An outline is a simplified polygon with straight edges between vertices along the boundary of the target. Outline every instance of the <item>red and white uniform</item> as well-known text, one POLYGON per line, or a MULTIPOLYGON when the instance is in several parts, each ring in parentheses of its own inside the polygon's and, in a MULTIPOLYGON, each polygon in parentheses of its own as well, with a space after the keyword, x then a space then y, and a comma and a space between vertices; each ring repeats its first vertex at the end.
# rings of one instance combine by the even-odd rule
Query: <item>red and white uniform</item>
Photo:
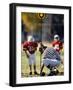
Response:
POLYGON ((30 54, 31 54, 35 53, 37 46, 38 46, 36 42, 30 42, 26 41, 25 43, 24 41, 23 48, 26 48, 26 51, 27 49, 30 54))
POLYGON ((35 52, 37 48, 38 44, 35 42, 29 41, 25 41, 27 42, 24 42, 23 46, 23 50, 24 48, 28 51, 29 55, 29 63, 30 65, 35 64, 35 52))
POLYGON ((60 52, 60 51, 63 47, 63 43, 59 40, 57 41, 53 41, 52 44, 55 50, 59 52, 60 52))

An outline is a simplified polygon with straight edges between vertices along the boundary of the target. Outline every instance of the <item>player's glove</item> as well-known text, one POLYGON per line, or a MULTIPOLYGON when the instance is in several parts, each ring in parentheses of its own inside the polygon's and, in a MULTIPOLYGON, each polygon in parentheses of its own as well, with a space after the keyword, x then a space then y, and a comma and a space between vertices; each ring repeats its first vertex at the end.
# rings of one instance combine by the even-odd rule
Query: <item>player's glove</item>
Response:
POLYGON ((23 51, 26 51, 28 49, 24 48, 23 47, 23 51))

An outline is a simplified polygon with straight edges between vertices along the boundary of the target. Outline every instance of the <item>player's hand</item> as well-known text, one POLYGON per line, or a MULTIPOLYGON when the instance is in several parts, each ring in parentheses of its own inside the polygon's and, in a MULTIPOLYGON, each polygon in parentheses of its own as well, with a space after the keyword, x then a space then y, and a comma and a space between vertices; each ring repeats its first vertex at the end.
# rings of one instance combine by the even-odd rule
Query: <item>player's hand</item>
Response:
POLYGON ((23 47, 23 51, 26 51, 28 49, 24 48, 23 47))
POLYGON ((29 56, 30 55, 26 54, 27 58, 29 58, 29 56))
POLYGON ((25 52, 28 59, 29 58, 29 54, 26 50, 25 52))
POLYGON ((42 54, 43 52, 43 48, 39 48, 40 53, 42 54))

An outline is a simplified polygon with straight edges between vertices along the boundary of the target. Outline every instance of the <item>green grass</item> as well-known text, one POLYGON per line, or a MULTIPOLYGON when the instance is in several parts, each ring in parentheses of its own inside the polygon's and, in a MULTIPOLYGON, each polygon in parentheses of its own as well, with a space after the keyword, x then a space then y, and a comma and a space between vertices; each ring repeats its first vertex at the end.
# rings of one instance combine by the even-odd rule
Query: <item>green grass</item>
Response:
MULTIPOLYGON (((26 56, 25 52, 22 50, 22 52, 21 52, 21 77, 30 77, 29 72, 30 72, 30 68, 29 68, 29 62, 28 62, 28 58, 26 56)), ((36 69, 38 73, 40 73, 40 52, 37 50, 35 54, 36 54, 36 69)), ((62 64, 58 67, 59 72, 63 72, 64 71, 64 65, 62 64)), ((45 67, 45 66, 43 70, 47 74, 51 71, 45 67)), ((61 57, 64 60, 64 50, 62 50, 62 52, 61 52, 61 57)), ((51 44, 45 43, 45 45, 50 46, 51 47, 51 44)), ((33 76, 37 76, 37 75, 34 75, 34 73, 33 73, 33 75, 31 75, 32 78, 33 76)), ((38 45, 38 48, 39 48, 39 45, 38 45)), ((32 70, 34 72, 34 70, 32 70)), ((32 66, 33 67, 33 66, 32 66)), ((39 75, 38 75, 39 76, 39 75)))
MULTIPOLYGON (((22 57, 21 57, 21 77, 29 77, 30 75, 29 75, 30 69, 29 69, 29 62, 28 62, 28 58, 26 57, 26 55, 24 51, 22 51, 22 57)), ((36 52, 36 68, 38 73, 40 73, 40 52, 38 51, 36 52)), ((60 72, 63 72, 64 71, 64 68, 62 64, 58 68, 58 69, 60 72)), ((44 68, 43 70, 46 73, 46 76, 51 71, 45 67, 44 68)), ((34 75, 34 73, 33 73, 33 75, 31 75, 32 78, 33 76, 37 76, 37 75, 34 75)), ((34 70, 32 70, 34 72, 34 70)), ((33 66, 32 67, 33 67, 33 66)), ((39 75, 38 76, 39 76, 39 75)))
MULTIPOLYGON (((29 72, 30 72, 28 59, 26 56, 25 52, 23 50, 21 60, 21 73, 22 77, 28 77, 29 76, 29 72)), ((36 69, 39 74, 40 72, 40 52, 37 51, 35 54, 36 54, 36 69)), ((48 70, 45 66, 43 71, 47 74, 48 72, 48 70)), ((32 76, 37 76, 33 74, 32 76)), ((34 70, 31 71, 34 72, 34 70)), ((33 69, 33 66, 32 67, 33 69)))

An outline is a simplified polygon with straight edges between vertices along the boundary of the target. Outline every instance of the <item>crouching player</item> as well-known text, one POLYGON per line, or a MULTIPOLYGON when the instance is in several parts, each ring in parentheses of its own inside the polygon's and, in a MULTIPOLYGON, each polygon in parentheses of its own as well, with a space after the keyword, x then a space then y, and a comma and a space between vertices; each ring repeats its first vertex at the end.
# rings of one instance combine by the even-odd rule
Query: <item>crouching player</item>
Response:
POLYGON ((45 74, 44 72, 43 74, 43 69, 45 65, 48 69, 50 69, 50 74, 48 74, 49 76, 52 75, 50 76, 56 75, 60 72, 56 69, 61 63, 61 59, 59 53, 53 48, 46 48, 46 49, 43 54, 42 57, 42 65, 40 73, 41 76, 44 76, 45 74))
MULTIPOLYGON (((44 66, 45 66, 50 69, 50 74, 48 75, 56 75, 60 72, 56 69, 62 62, 63 64, 63 61, 60 56, 60 53, 63 47, 63 44, 60 40, 59 35, 54 35, 54 41, 52 43, 53 48, 52 46, 52 48, 48 48, 44 50, 42 56, 43 56, 42 60, 43 64, 42 62, 41 73, 41 75, 44 75, 46 73, 42 73, 44 66)), ((41 50, 40 51, 41 53, 41 50)))
POLYGON ((37 74, 36 70, 36 66, 35 53, 37 49, 38 44, 35 42, 33 37, 32 36, 28 36, 28 41, 24 42, 23 46, 23 50, 24 50, 29 61, 30 73, 31 76, 32 74, 32 63, 34 66, 34 74, 37 74))

